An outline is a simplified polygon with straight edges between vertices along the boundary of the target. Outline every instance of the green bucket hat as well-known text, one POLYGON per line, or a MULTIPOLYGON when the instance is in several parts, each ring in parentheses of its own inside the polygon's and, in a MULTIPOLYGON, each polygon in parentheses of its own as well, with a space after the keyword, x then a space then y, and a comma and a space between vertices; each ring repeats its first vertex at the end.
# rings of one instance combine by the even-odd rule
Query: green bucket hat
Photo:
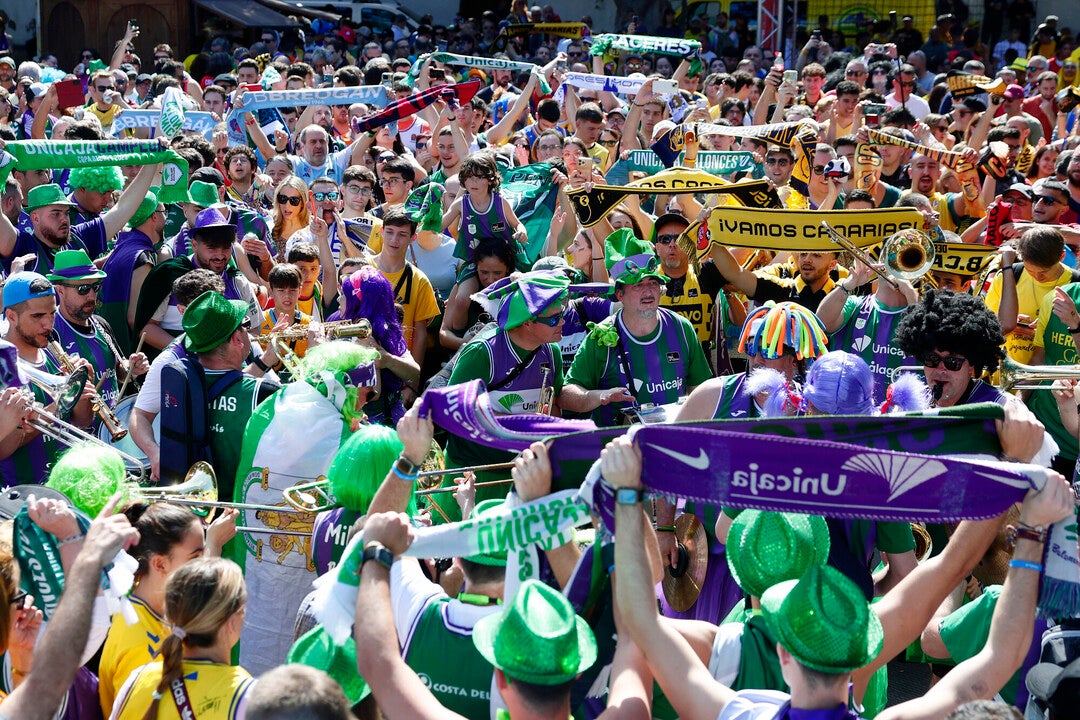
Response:
POLYGON ((27 194, 27 211, 30 212, 45 206, 54 205, 60 205, 73 206, 74 204, 67 198, 58 184, 45 184, 32 188, 27 194))
POLYGON ((138 208, 129 221, 129 227, 135 228, 141 225, 149 219, 157 209, 159 203, 155 191, 149 191, 141 202, 138 208))
POLYGON ((107 277, 106 273, 95 266, 91 261, 85 250, 78 249, 58 251, 54 259, 53 272, 45 276, 52 282, 57 282, 92 279, 101 279, 107 277))
POLYGON ((538 685, 559 685, 570 681, 596 662, 597 648, 595 636, 584 619, 578 617, 569 601, 558 591, 534 579, 529 579, 522 584, 511 604, 501 613, 488 616, 478 621, 473 629, 473 642, 483 657, 511 678, 538 685))
POLYGON ((219 198, 217 186, 212 183, 203 181, 193 181, 189 187, 188 192, 190 202, 203 208, 207 208, 221 204, 219 198))
POLYGON ((764 618, 767 626, 777 641, 803 665, 823 673, 838 674, 850 672, 867 664, 880 652, 883 644, 883 628, 856 584, 834 568, 816 564, 798 581, 792 580, 777 584, 765 591, 760 598, 764 618))
POLYGON ((614 283, 632 285, 651 277, 663 283, 666 278, 658 272, 659 261, 651 245, 647 242, 637 238, 629 228, 623 228, 609 235, 605 241, 605 263, 610 278, 614 283))
POLYGON ((248 312, 248 303, 238 300, 228 300, 216 291, 206 291, 188 305, 182 318, 182 325, 185 332, 184 346, 186 350, 195 353, 207 352, 224 343, 240 326, 248 312))
MULTIPOLYGON (((505 566, 507 563, 507 552, 505 549, 498 552, 486 553, 481 553, 463 558, 479 565, 494 566, 505 566)), ((495 513, 504 506, 506 500, 500 499, 490 499, 477 504, 469 518, 474 519, 495 513)))
POLYGON ((748 595, 759 597, 769 588, 778 583, 801 578, 811 566, 823 564, 827 561, 830 545, 828 527, 823 517, 754 510, 743 510, 732 523, 727 536, 727 562, 735 580, 748 595))
POLYGON ((350 635, 342 646, 334 642, 322 625, 318 625, 295 641, 288 651, 287 660, 288 664, 303 664, 324 671, 341 686, 350 705, 355 705, 370 694, 371 690, 366 681, 357 674, 357 652, 354 638, 350 635))

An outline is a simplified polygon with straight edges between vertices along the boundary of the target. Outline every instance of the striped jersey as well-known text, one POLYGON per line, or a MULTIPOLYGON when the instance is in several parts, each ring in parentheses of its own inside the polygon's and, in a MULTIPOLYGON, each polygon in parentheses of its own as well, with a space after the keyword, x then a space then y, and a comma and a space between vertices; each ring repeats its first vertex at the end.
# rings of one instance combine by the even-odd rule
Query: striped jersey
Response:
POLYGON ((908 307, 892 308, 885 307, 873 296, 847 298, 843 310, 843 326, 830 336, 828 344, 831 350, 843 350, 857 355, 869 364, 874 378, 873 398, 877 402, 883 401, 895 370, 901 366, 917 364, 914 358, 905 354, 893 340, 894 333, 908 307))

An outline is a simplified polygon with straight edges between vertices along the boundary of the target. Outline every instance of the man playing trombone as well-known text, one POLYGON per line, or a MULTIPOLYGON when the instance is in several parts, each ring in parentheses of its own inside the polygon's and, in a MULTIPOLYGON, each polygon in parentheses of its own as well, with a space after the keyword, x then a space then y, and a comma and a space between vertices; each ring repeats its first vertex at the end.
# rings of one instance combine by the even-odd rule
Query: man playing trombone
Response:
MULTIPOLYGON (((3 287, 3 304, 8 326, 4 339, 15 346, 20 364, 40 373, 59 374, 61 368, 43 351, 47 346, 54 327, 56 311, 56 300, 52 284, 41 274, 25 271, 10 275, 3 287)), ((62 449, 56 440, 43 436, 24 422, 18 432, 12 433, 0 443, 0 475, 5 486, 33 483, 44 483, 47 478, 48 470, 62 449)), ((80 399, 72 411, 70 421, 80 427, 88 427, 91 423, 90 388, 85 388, 80 399)), ((32 385, 35 401, 52 409, 53 398, 48 397, 43 389, 32 385)))

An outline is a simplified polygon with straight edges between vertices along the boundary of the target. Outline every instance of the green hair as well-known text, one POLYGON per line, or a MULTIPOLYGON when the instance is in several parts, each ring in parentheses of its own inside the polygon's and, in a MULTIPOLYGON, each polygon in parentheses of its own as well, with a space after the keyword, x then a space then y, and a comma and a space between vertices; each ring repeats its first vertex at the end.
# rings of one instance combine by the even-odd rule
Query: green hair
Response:
MULTIPOLYGON (((402 451, 403 445, 395 430, 384 426, 368 424, 363 426, 342 445, 336 454, 327 472, 331 492, 340 505, 351 511, 365 514, 376 492, 402 451)), ((416 513, 415 498, 411 498, 408 510, 410 516, 416 513)))
POLYGON ((124 185, 124 178, 119 166, 102 166, 100 167, 81 167, 73 169, 69 175, 68 186, 73 189, 84 189, 104 193, 122 189, 124 185))
POLYGON ((60 456, 52 468, 46 486, 63 493, 69 498, 74 506, 93 518, 97 516, 112 496, 118 491, 129 497, 134 487, 126 480, 126 467, 121 456, 114 448, 89 441, 83 441, 74 445, 60 456))
MULTIPOLYGON (((324 370, 337 374, 346 372, 355 368, 375 362, 379 356, 376 350, 343 340, 336 340, 315 346, 307 351, 301 362, 302 379, 324 394, 326 389, 320 375, 324 370)), ((347 424, 363 416, 363 409, 356 406, 359 393, 358 388, 347 385, 345 406, 341 411, 347 424)))

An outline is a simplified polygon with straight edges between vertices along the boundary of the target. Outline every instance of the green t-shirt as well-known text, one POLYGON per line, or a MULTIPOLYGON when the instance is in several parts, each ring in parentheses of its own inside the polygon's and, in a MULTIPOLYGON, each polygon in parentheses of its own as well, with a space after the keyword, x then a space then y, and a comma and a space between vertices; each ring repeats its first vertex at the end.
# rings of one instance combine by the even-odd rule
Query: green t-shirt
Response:
MULTIPOLYGON (((1038 314, 1038 321, 1034 341, 1034 346, 1045 348, 1045 365, 1074 365, 1080 362, 1074 340, 1063 323, 1052 311, 1054 292, 1049 292, 1043 298, 1038 314)), ((1030 392, 1027 403, 1032 411, 1052 436, 1060 449, 1059 455, 1063 458, 1076 458, 1080 449, 1076 436, 1066 430, 1061 422, 1056 400, 1051 392, 1041 391, 1030 392)), ((1080 302, 1080 283, 1067 283, 1060 288, 1075 302, 1080 302)))
MULTIPOLYGON (((682 316, 661 308, 659 312, 660 321, 655 331, 640 337, 631 334, 622 323, 622 310, 614 318, 633 378, 629 383, 624 377, 618 350, 599 344, 593 332, 587 335, 567 374, 566 382, 590 390, 634 386, 638 403, 666 404, 675 402, 711 376, 711 371, 693 325, 682 316)), ((615 423, 616 407, 602 406, 593 412, 593 419, 600 425, 609 426, 615 423)))
MULTIPOLYGON (((244 375, 241 379, 228 387, 210 404, 209 421, 210 444, 219 485, 219 498, 233 498, 234 483, 239 463, 243 437, 246 426, 256 406, 280 387, 271 380, 244 375)), ((210 387, 225 371, 207 371, 206 372, 206 387, 210 387)))
MULTIPOLYGON (((952 659, 959 663, 979 653, 987 643, 992 617, 1003 586, 997 585, 986 586, 981 595, 973 601, 963 605, 940 621, 939 629, 941 638, 952 659)), ((1009 705, 1014 705, 1019 685, 1019 672, 1013 674, 999 693, 1002 699, 1009 705)), ((1017 642, 1025 642, 1025 638, 1017 638, 1017 642)))

